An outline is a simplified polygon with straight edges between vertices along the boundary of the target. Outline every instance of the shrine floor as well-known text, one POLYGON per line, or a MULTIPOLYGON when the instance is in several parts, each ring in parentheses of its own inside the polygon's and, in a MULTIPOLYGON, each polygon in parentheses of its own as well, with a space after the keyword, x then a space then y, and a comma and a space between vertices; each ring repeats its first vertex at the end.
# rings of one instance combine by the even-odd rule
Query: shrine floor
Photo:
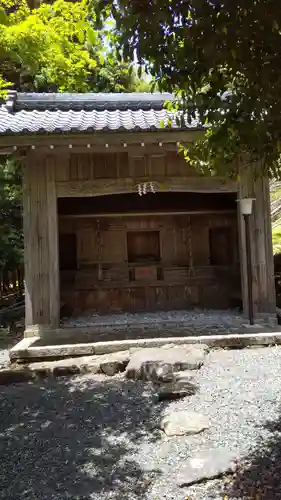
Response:
MULTIPOLYGON (((91 332, 95 330, 98 335, 100 341, 124 340, 142 338, 150 338, 178 336, 178 337, 222 334, 223 335, 237 333, 242 333, 243 327, 248 320, 237 310, 209 310, 197 309, 199 310, 140 313, 128 313, 105 315, 85 315, 74 318, 65 318, 61 320, 61 329, 71 329, 78 328, 88 336, 85 330, 91 328, 91 332)), ((264 328, 268 326, 267 321, 258 319, 258 324, 264 328)), ((80 335, 76 342, 82 342, 80 335)))

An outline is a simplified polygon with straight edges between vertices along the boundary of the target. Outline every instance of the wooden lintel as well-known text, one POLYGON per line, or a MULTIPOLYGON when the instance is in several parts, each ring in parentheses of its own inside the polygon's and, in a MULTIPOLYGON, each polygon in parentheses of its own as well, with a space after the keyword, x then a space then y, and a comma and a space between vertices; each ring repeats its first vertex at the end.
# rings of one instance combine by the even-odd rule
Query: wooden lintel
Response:
POLYGON ((160 142, 165 143, 186 142, 195 140, 202 135, 202 131, 190 130, 185 131, 169 130, 163 130, 154 132, 102 132, 71 134, 35 134, 0 136, 0 146, 33 146, 40 147, 53 145, 54 146, 63 146, 71 144, 77 146, 82 146, 90 144, 97 146, 107 144, 120 144, 124 143, 129 144, 153 143, 160 142))
POLYGON ((77 181, 63 181, 57 182, 57 197, 99 196, 109 194, 117 194, 133 192, 138 192, 138 184, 145 182, 153 182, 156 192, 165 192, 169 191, 174 192, 199 192, 203 193, 214 192, 237 192, 237 181, 226 178, 197 176, 199 177, 168 177, 162 178, 128 178, 108 179, 77 181))
MULTIPOLYGON (((79 155, 95 153, 122 153, 127 152, 134 155, 149 154, 159 154, 171 151, 178 151, 177 142, 166 142, 160 143, 160 147, 158 142, 151 143, 145 142, 143 147, 140 142, 126 144, 125 148, 120 142, 119 144, 105 143, 101 145, 96 145, 90 142, 83 145, 72 145, 71 149, 68 144, 55 146, 55 148, 51 151, 48 145, 42 145, 36 146, 36 151, 40 151, 40 154, 50 155, 50 150, 53 156, 65 154, 81 154, 79 155)), ((32 154, 33 150, 30 151, 32 154)))
POLYGON ((62 214, 58 217, 63 219, 90 218, 95 218, 118 217, 122 217, 120 218, 129 217, 159 216, 194 215, 229 214, 233 214, 236 215, 236 209, 219 210, 211 209, 209 210, 198 210, 166 211, 155 211, 135 212, 105 213, 83 214, 62 214))
POLYGON ((12 146, 5 147, 4 145, 4 147, 0 147, 0 156, 6 156, 6 155, 8 156, 14 153, 16 151, 14 151, 12 146))

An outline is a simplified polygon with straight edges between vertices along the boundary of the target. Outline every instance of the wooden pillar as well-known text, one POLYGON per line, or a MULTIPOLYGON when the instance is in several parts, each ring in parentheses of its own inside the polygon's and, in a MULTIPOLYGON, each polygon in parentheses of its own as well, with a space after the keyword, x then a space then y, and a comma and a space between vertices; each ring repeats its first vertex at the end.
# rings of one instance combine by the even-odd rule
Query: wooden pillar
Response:
POLYGON ((23 195, 24 217, 24 249, 25 271, 26 315, 26 326, 39 325, 55 328, 59 326, 59 313, 60 309, 59 292, 58 234, 57 200, 55 178, 55 165, 52 157, 43 157, 30 153, 23 168, 23 195))
MULTIPOLYGON (((251 232, 252 257, 253 275, 253 292, 254 310, 255 314, 261 314, 270 315, 276 313, 275 285, 274 280, 274 269, 272 243, 271 221, 270 214, 270 203, 269 182, 267 177, 263 175, 263 171, 261 163, 257 163, 246 166, 242 165, 240 169, 240 174, 238 198, 249 197, 255 198, 253 205, 253 213, 250 218, 251 232)), ((239 212, 239 232, 240 248, 241 280, 243 307, 244 313, 248 312, 247 278, 245 240, 245 230, 243 217, 239 212)), ((240 208, 238 203, 238 211, 240 212, 240 208)))

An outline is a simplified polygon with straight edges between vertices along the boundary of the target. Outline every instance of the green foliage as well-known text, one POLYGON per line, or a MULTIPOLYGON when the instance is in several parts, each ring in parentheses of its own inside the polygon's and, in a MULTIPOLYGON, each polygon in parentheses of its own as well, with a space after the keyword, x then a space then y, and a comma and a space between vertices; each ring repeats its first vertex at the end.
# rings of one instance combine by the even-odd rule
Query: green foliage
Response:
POLYGON ((159 79, 159 89, 176 92, 178 106, 189 118, 197 116, 207 128, 204 135, 186 153, 199 168, 227 172, 235 172, 235 160, 240 153, 250 161, 260 158, 271 176, 280 176, 281 126, 281 106, 280 93, 281 71, 280 67, 281 49, 281 11, 279 0, 227 0, 220 2, 204 0, 144 0, 140 2, 123 0, 100 0, 101 17, 111 14, 116 22, 115 34, 120 53, 127 58, 136 54, 140 64, 155 77, 159 79), (231 92, 231 97, 222 103, 221 96, 226 92, 231 92))
MULTIPOLYGON (((103 25, 97 25, 94 4, 90 8, 85 0, 74 2, 62 0, 47 3, 22 0, 0 0, 0 100, 10 86, 19 91, 69 91, 122 92, 133 91, 141 82, 132 69, 129 61, 118 57, 108 20, 103 25)), ((4 270, 12 269, 22 262, 23 247, 22 224, 22 200, 20 170, 19 165, 13 161, 3 160, 0 170, 0 267, 4 270)))
POLYGON ((16 90, 27 91, 71 91, 83 92, 88 91, 127 91, 133 88, 133 79, 129 62, 124 60, 118 61, 115 47, 112 42, 109 27, 106 23, 100 27, 97 26, 94 7, 89 8, 87 1, 83 0, 76 2, 57 0, 52 3, 39 2, 39 8, 31 9, 25 0, 0 0, 0 89, 10 81, 16 90))
POLYGON ((21 171, 20 166, 16 161, 8 160, 1 165, 0 172, 0 212, 1 216, 0 223, 0 267, 3 269, 14 269, 18 264, 22 263, 23 257, 22 215, 21 171))

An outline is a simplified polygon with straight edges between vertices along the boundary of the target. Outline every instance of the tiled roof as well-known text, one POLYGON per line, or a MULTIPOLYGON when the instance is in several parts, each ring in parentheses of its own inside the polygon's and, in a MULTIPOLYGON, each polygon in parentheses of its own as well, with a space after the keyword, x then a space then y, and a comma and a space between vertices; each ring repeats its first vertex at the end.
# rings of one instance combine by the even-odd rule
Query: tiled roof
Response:
MULTIPOLYGON (((6 102, 0 108, 0 134, 51 133, 118 131, 154 131, 163 129, 163 121, 165 127, 170 129, 169 119, 172 121, 172 129, 179 129, 175 116, 164 107, 166 101, 172 100, 172 94, 159 94, 140 93, 114 94, 88 93, 84 94, 66 93, 19 93, 11 91, 6 102)), ((185 123, 184 129, 199 129, 199 122, 185 123)))

